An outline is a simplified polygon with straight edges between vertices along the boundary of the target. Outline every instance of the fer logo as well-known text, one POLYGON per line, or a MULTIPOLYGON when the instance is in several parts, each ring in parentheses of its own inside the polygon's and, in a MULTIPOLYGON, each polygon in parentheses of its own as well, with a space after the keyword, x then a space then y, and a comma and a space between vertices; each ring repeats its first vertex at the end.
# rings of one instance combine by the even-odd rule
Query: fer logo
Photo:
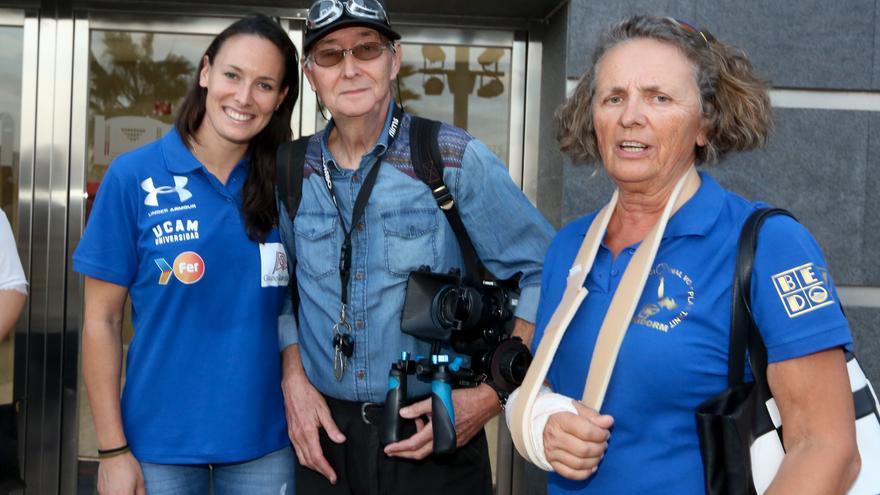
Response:
POLYGON ((827 273, 824 268, 816 266, 811 262, 771 276, 772 280, 789 317, 792 318, 834 303, 827 285, 827 273))
POLYGON ((205 264, 203 259, 196 253, 192 251, 186 251, 178 255, 174 260, 173 264, 170 266, 164 258, 159 258, 154 260, 161 272, 159 280, 159 285, 167 285, 172 274, 182 283, 189 285, 198 282, 204 276, 205 270, 205 264))

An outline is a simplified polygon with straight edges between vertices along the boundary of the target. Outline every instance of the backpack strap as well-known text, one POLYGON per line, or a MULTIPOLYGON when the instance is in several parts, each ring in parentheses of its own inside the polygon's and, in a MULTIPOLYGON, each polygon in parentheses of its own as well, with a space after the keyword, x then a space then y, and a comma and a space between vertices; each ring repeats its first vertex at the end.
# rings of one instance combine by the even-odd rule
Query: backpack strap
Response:
POLYGON ((308 135, 291 142, 284 143, 279 146, 276 157, 277 183, 279 195, 285 207, 291 222, 295 218, 302 195, 302 189, 306 151, 312 135, 308 135))
POLYGON ((439 207, 444 213, 458 241, 468 274, 473 279, 479 281, 493 279, 490 273, 483 265, 474 248, 472 242, 462 221, 454 199, 443 179, 443 161, 439 146, 439 133, 442 123, 412 115, 410 122, 410 146, 412 166, 417 177, 429 187, 439 207))
MULTIPOLYGON (((284 205, 290 222, 294 222, 302 196, 302 190, 306 152, 311 135, 300 138, 294 141, 281 144, 278 148, 276 155, 276 181, 279 197, 284 205)), ((296 277, 296 262, 292 261, 288 268, 289 276, 288 289, 293 307, 294 318, 298 321, 298 313, 300 302, 296 277)))

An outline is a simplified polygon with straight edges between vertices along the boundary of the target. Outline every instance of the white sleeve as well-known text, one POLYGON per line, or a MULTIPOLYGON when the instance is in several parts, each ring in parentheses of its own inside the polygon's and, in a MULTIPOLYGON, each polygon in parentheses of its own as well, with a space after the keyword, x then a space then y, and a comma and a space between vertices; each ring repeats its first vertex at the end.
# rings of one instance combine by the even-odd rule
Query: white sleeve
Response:
POLYGON ((0 215, 0 290, 15 290, 27 295, 27 282, 25 278, 24 273, 17 251, 15 242, 9 221, 4 213, 0 215))

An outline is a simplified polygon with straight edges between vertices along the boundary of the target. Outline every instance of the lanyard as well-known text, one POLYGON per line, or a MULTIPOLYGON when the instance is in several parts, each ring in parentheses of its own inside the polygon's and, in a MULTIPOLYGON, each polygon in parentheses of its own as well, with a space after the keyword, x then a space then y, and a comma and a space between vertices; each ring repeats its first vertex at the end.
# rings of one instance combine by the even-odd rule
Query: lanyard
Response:
POLYGON ((388 131, 388 143, 386 149, 378 155, 375 163, 365 179, 354 204, 350 227, 346 229, 346 224, 336 198, 333 183, 326 161, 322 156, 322 170, 327 188, 340 220, 341 227, 344 233, 344 237, 340 254, 339 268, 341 285, 341 298, 340 323, 344 323, 346 307, 348 303, 352 248, 351 238, 353 230, 362 217, 373 188, 377 179, 382 157, 393 144, 396 138, 402 120, 403 109, 395 104, 391 124, 388 131))

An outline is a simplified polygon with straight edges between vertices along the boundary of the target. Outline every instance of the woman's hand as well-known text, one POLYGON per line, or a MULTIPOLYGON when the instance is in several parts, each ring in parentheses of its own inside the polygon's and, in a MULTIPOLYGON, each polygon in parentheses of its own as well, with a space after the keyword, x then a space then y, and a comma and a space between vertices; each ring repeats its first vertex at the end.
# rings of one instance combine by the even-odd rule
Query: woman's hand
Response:
POLYGON ((595 472, 605 452, 613 420, 611 416, 601 415, 577 401, 572 401, 578 411, 577 415, 567 412, 557 413, 550 416, 543 431, 544 451, 548 461, 556 473, 568 479, 583 480, 595 472))
POLYGON ((106 459, 100 461, 97 479, 97 490, 100 495, 146 495, 144 479, 139 463, 130 452, 106 459))

